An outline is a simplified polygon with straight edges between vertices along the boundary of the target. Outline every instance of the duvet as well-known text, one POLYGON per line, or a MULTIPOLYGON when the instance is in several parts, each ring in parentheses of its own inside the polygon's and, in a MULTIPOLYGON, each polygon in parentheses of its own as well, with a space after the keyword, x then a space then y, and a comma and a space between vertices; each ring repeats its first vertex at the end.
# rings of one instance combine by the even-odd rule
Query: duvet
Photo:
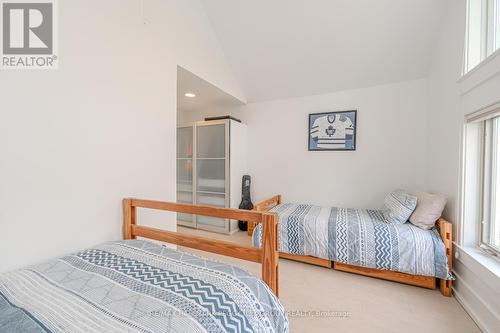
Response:
POLYGON ((282 305, 269 288, 258 278, 239 268, 171 249, 153 242, 138 240, 130 240, 105 244, 41 264, 0 275, 0 332, 194 332, 288 332, 288 320, 282 305))
MULTIPOLYGON (((312 205, 284 203, 275 207, 270 211, 278 214, 279 246, 280 252, 292 254, 307 255, 342 263, 364 267, 396 271, 415 275, 430 276, 445 279, 453 279, 448 269, 445 247, 436 229, 428 230, 423 230, 409 223, 401 224, 395 224, 387 223, 380 210, 350 209, 330 207, 321 207, 312 205)), ((260 246, 262 238, 262 229, 260 225, 255 228, 253 235, 254 246, 260 246)))

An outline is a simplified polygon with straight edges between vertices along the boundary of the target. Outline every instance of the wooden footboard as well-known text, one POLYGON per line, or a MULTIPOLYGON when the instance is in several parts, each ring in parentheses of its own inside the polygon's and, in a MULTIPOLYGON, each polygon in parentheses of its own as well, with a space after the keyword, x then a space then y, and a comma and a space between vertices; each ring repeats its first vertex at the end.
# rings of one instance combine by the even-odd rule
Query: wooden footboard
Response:
POLYGON ((148 238, 195 249, 260 263, 262 264, 262 279, 274 292, 278 297, 279 291, 279 275, 278 230, 276 214, 271 213, 223 208, 208 206, 182 204, 148 200, 125 198, 123 202, 123 233, 124 239, 134 239, 138 237, 148 238), (261 249, 253 247, 240 245, 236 243, 212 239, 137 225, 137 208, 144 208, 214 217, 248 221, 263 224, 263 237, 261 249))
MULTIPOLYGON (((301 255, 293 255, 279 252, 279 256, 283 258, 325 267, 332 268, 336 270, 358 274, 386 280, 412 285, 432 289, 436 289, 436 280, 439 280, 439 284, 440 292, 445 296, 450 297, 452 293, 452 280, 438 279, 433 277, 421 276, 385 270, 376 269, 350 265, 342 263, 333 262, 323 259, 301 255)), ((440 236, 445 246, 446 254, 448 262, 448 266, 450 273, 452 270, 452 224, 441 217, 436 223, 439 230, 440 236)), ((262 212, 266 212, 276 205, 281 204, 282 200, 281 195, 277 195, 260 203, 255 206, 254 210, 262 212)), ((249 223, 248 234, 252 236, 253 230, 258 223, 249 223)))

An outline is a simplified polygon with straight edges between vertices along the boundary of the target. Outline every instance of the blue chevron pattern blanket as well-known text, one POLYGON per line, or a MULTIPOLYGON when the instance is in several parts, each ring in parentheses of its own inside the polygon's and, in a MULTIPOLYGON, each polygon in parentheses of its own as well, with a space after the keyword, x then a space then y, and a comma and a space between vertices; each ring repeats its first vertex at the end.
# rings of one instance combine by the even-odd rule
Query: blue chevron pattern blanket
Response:
POLYGON ((0 275, 0 332, 145 332, 288 332, 288 320, 284 309, 270 289, 259 279, 239 268, 168 248, 159 244, 140 240, 132 240, 109 243, 38 265, 0 275))
MULTIPOLYGON (((320 258, 353 265, 426 276, 432 276, 445 279, 453 279, 448 270, 444 244, 440 238, 437 230, 423 230, 409 223, 401 224, 391 224, 385 220, 381 211, 373 210, 334 208, 330 208, 301 204, 281 204, 271 210, 279 215, 279 248, 281 252, 292 254, 308 255, 320 258)), ((262 237, 262 229, 260 224, 254 231, 253 238, 254 246, 260 246, 262 237)))

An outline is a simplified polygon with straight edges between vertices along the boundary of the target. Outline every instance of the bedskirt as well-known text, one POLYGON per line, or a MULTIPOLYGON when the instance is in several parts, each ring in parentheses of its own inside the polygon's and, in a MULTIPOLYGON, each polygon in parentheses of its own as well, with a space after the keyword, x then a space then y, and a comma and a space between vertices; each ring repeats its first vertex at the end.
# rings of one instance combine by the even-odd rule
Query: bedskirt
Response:
POLYGON ((0 332, 211 332, 288 332, 288 317, 280 302, 268 287, 258 278, 239 268, 168 248, 153 242, 137 240, 108 243, 42 264, 0 275, 0 332))
MULTIPOLYGON (((391 224, 386 222, 381 211, 377 210, 336 208, 310 205, 285 203, 275 207, 270 211, 277 213, 279 217, 278 228, 280 252, 291 254, 306 255, 342 263, 363 267, 394 271, 416 275, 429 276, 445 279, 453 279, 448 269, 445 247, 436 229, 423 230, 409 223, 401 224, 391 224)), ((262 236, 262 226, 258 225, 255 229, 253 235, 253 242, 254 246, 260 247, 262 236)))

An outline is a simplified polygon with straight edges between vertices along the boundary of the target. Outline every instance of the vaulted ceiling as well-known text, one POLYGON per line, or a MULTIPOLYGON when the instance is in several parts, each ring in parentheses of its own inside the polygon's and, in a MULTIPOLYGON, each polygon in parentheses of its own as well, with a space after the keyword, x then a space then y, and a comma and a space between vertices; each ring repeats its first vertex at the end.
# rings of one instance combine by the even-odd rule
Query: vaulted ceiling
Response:
POLYGON ((433 50, 437 41, 446 0, 202 0, 209 18, 236 77, 250 102, 311 95, 421 78, 427 75, 433 50))

